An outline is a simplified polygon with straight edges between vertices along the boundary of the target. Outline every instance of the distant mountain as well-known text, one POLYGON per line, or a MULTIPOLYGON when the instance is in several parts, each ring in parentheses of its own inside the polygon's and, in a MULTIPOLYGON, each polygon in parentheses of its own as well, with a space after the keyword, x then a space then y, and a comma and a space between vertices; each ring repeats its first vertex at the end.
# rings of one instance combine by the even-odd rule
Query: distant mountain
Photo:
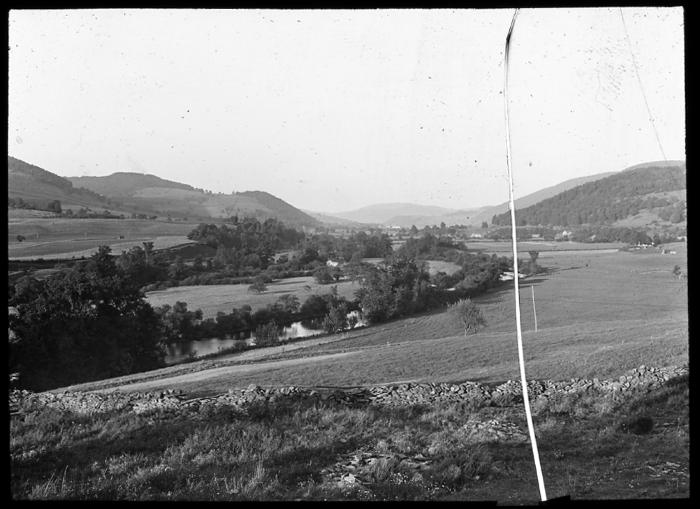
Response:
POLYGON ((455 209, 406 203, 383 203, 364 207, 350 211, 333 213, 329 215, 352 221, 369 224, 381 224, 390 225, 389 221, 393 218, 404 216, 431 217, 455 212, 455 209))
MULTIPOLYGON (((606 177, 582 184, 557 194, 528 207, 516 209, 516 219, 519 225, 546 225, 569 226, 585 224, 595 225, 610 224, 631 224, 630 219, 643 215, 645 221, 679 223, 685 219, 686 165, 684 161, 643 163, 606 177)), ((492 218, 494 224, 503 225, 510 224, 510 216, 507 211, 492 218)))
POLYGON ((266 192, 258 191, 239 192, 231 194, 213 193, 184 184, 163 179, 154 175, 126 172, 119 172, 105 177, 71 177, 69 181, 105 195, 125 207, 146 208, 160 215, 203 219, 229 217, 234 215, 255 217, 261 220, 275 217, 290 226, 317 226, 320 222, 284 201, 266 192))
POLYGON ((64 205, 69 205, 92 208, 101 210, 110 206, 106 198, 92 191, 73 186, 71 181, 36 166, 8 155, 8 198, 16 199, 20 198, 24 201, 43 208, 50 202, 58 200, 64 205))
POLYGON ((358 222, 345 219, 328 214, 306 210, 302 209, 302 211, 317 220, 321 222, 332 226, 351 227, 362 227, 363 223, 358 222))
MULTIPOLYGON (((575 178, 563 182, 540 190, 525 196, 516 199, 515 204, 516 212, 574 187, 612 175, 618 172, 606 172, 598 174, 575 178)), ((470 224, 475 225, 479 225, 484 221, 490 224, 493 216, 504 212, 509 212, 509 206, 508 201, 496 206, 483 207, 480 211, 471 218, 470 224)))
MULTIPOLYGON (((372 205, 351 211, 334 213, 329 215, 362 223, 379 224, 386 226, 397 226, 408 228, 414 225, 419 228, 426 226, 439 225, 443 222, 447 225, 473 225, 480 226, 485 220, 489 225, 493 216, 509 210, 507 201, 501 205, 464 209, 455 209, 406 203, 393 203, 372 205)), ((616 172, 607 172, 599 174, 575 178, 535 192, 515 200, 516 209, 527 207, 573 187, 614 174, 616 172)))

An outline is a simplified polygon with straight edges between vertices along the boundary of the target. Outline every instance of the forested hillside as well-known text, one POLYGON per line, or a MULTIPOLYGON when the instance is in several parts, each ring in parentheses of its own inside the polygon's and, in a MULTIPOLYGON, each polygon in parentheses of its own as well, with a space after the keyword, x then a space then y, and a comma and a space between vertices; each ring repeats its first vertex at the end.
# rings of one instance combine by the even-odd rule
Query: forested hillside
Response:
MULTIPOLYGON (((548 225, 571 226, 585 224, 610 224, 636 215, 644 210, 649 211, 664 222, 679 223, 685 219, 685 195, 682 191, 686 189, 685 172, 686 166, 683 162, 676 165, 662 166, 647 166, 628 170, 575 187, 526 208, 517 210, 517 221, 519 226, 532 225, 548 225)), ((510 225, 510 217, 507 211, 492 218, 493 225, 510 225)))

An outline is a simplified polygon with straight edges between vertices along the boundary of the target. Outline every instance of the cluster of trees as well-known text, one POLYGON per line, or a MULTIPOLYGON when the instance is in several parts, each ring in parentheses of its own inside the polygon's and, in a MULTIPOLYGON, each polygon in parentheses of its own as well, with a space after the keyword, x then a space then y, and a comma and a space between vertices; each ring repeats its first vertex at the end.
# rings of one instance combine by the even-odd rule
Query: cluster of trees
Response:
POLYGON ((356 293, 365 318, 372 324, 422 311, 436 304, 433 290, 431 286, 429 274, 425 263, 418 264, 413 260, 400 255, 395 255, 387 263, 376 266, 367 267, 361 279, 361 287, 356 293))
POLYGON ((328 259, 348 262, 365 258, 384 258, 392 253, 391 239, 387 234, 379 232, 368 233, 361 231, 346 237, 339 237, 326 234, 315 234, 306 239, 302 248, 304 252, 303 260, 318 260, 324 264, 328 259))
POLYGON ((512 270, 512 260, 494 255, 463 253, 460 258, 461 269, 450 275, 440 272, 431 277, 428 272, 426 264, 398 253, 382 264, 366 268, 361 278, 361 287, 357 293, 358 304, 369 323, 375 323, 416 313, 447 304, 459 299, 473 297, 499 284, 499 277, 504 271, 512 270))
POLYGON ((70 218, 88 218, 111 219, 123 219, 126 217, 122 214, 117 215, 113 213, 106 209, 101 212, 97 212, 85 207, 82 207, 75 212, 71 209, 67 209, 61 214, 65 217, 70 218))
POLYGON ((679 223, 686 219, 686 201, 679 201, 674 204, 665 207, 658 211, 658 216, 665 221, 668 221, 674 224, 679 223))
POLYGON ((278 250, 294 247, 304 238, 304 234, 293 228, 288 228, 279 220, 271 218, 261 222, 254 218, 247 217, 240 219, 234 215, 230 220, 230 224, 217 225, 202 223, 187 235, 189 239, 206 244, 214 248, 222 247, 249 252, 255 252, 268 253, 270 257, 278 250))
POLYGON ((43 210, 56 213, 61 215, 62 209, 60 200, 52 200, 45 204, 24 201, 21 197, 14 198, 10 197, 8 200, 8 208, 24 209, 43 210))
POLYGON ((356 304, 337 295, 337 290, 334 286, 328 294, 309 296, 302 305, 294 294, 286 294, 278 298, 276 302, 254 311, 247 304, 238 309, 234 307, 230 313, 218 312, 216 317, 203 319, 202 310, 189 311, 186 302, 176 302, 174 306, 166 305, 154 308, 162 326, 165 343, 187 342, 215 337, 244 337, 255 331, 257 344, 263 346, 277 340, 282 328, 296 321, 300 321, 311 328, 322 328, 329 332, 337 332, 355 324, 348 323, 347 314, 357 308, 356 304), (276 337, 273 331, 277 331, 276 337))
POLYGON ((281 222, 275 219, 267 219, 263 223, 254 218, 245 218, 241 220, 234 216, 230 225, 201 224, 188 234, 188 238, 216 249, 216 255, 213 260, 214 264, 220 267, 229 266, 235 269, 248 266, 255 268, 266 268, 274 259, 275 253, 281 250, 295 248, 304 238, 304 234, 292 228, 288 228, 281 222))
MULTIPOLYGON (((673 198, 657 196, 643 196, 653 193, 658 193, 685 189, 685 170, 681 167, 649 167, 628 172, 624 172, 578 186, 518 211, 517 226, 532 225, 553 225, 566 226, 588 224, 606 224, 637 214, 640 210, 671 206, 678 207, 673 198)), ((508 212, 492 217, 492 224, 501 226, 510 225, 510 216, 508 212)), ((679 215, 675 214, 673 218, 680 222, 679 215)))
POLYGON ((8 304, 17 310, 9 316, 10 335, 9 362, 10 372, 20 372, 20 386, 33 390, 45 390, 55 387, 153 369, 163 364, 163 331, 157 314, 145 300, 139 288, 117 264, 108 247, 104 246, 90 259, 60 271, 44 280, 25 277, 9 288, 8 304))
POLYGON ((446 236, 437 236, 427 232, 420 237, 407 239, 405 243, 397 250, 397 254, 408 258, 412 258, 418 260, 440 260, 453 261, 457 260, 462 253, 466 251, 466 245, 462 242, 455 242, 450 238, 446 236))

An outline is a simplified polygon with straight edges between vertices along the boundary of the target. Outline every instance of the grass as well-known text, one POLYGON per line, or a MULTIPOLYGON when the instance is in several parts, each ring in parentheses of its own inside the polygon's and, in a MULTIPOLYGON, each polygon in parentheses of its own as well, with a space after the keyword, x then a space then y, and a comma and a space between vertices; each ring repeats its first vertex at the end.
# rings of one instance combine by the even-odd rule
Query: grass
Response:
MULTIPOLYGON (((518 242, 518 252, 527 257, 527 250, 534 250, 542 252, 547 251, 587 251, 616 249, 628 245, 622 242, 588 243, 569 241, 552 241, 537 240, 533 241, 522 241, 518 242)), ((506 241, 484 240, 471 240, 466 243, 470 250, 481 251, 503 254, 508 253, 512 256, 512 244, 510 240, 506 241)))
POLYGON ((331 286, 337 286, 339 295, 350 300, 354 299, 354 292, 360 287, 358 282, 344 281, 331 285, 322 285, 317 283, 313 277, 297 277, 284 279, 267 285, 267 290, 260 293, 248 291, 249 284, 190 286, 181 286, 160 291, 148 292, 146 298, 152 306, 172 305, 178 301, 187 302, 189 310, 202 309, 205 318, 215 317, 218 311, 230 313, 233 307, 239 308, 244 305, 250 305, 254 310, 273 303, 281 296, 287 294, 293 294, 297 296, 302 304, 309 295, 331 293, 331 286))
POLYGON ((186 236, 197 224, 146 220, 88 219, 73 219, 50 217, 17 217, 9 216, 8 221, 8 258, 22 259, 43 258, 47 259, 89 255, 100 245, 109 244, 116 253, 135 245, 140 245, 144 241, 153 241, 157 249, 169 247, 187 242, 186 236), (25 236, 26 240, 22 242, 15 240, 18 234, 25 236))
MULTIPOLYGON (((539 264, 550 267, 552 273, 524 280, 521 296, 527 375, 531 378, 568 379, 574 377, 615 377, 639 365, 680 365, 688 361, 688 326, 687 287, 671 275, 672 265, 677 263, 687 269, 686 254, 680 251, 677 257, 650 254, 616 253, 612 254, 540 256, 539 264), (534 285, 539 329, 535 332, 529 284, 534 285)), ((149 380, 149 390, 166 389, 174 385, 189 393, 211 394, 249 385, 314 385, 347 386, 411 380, 428 381, 465 381, 498 382, 519 377, 512 287, 507 286, 474 299, 488 320, 488 327, 465 339, 459 325, 442 311, 394 321, 318 340, 299 341, 293 351, 278 347, 191 363, 187 365, 76 386, 75 390, 91 390, 122 385, 121 390, 140 390, 133 383, 149 380)), ((197 287, 211 292, 211 287, 197 287)))
MULTIPOLYGON (((165 419, 158 411, 139 415, 119 410, 90 417, 44 408, 10 421, 11 494, 16 499, 204 500, 413 500, 495 500, 502 503, 530 504, 539 501, 529 443, 492 442, 485 435, 470 433, 469 422, 496 419, 527 431, 521 407, 475 407, 462 403, 427 406, 350 408, 334 403, 280 399, 274 402, 256 402, 243 409, 214 407, 165 419), (347 464, 361 456, 370 460, 353 470, 356 484, 338 484, 347 464), (420 457, 429 460, 424 468, 416 469, 409 460, 420 457)), ((688 497, 688 384, 685 376, 650 394, 636 394, 626 401, 605 400, 598 396, 563 397, 533 408, 544 477, 549 498, 568 495, 575 499, 688 497), (653 420, 652 432, 634 435, 623 424, 638 416, 653 420)))

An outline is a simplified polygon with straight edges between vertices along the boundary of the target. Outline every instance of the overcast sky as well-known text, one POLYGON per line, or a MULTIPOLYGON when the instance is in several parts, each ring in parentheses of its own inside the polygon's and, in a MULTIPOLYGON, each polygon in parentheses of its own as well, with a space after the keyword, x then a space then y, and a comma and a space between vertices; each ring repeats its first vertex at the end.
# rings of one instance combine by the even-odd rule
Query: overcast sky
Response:
MULTIPOLYGON (((335 212, 377 203, 409 202, 462 209, 507 201, 503 88, 503 50, 513 10, 228 10, 104 10, 10 11, 9 33, 9 154, 63 176, 108 175, 117 171, 137 171, 220 192, 265 190, 305 210, 335 212)), ((628 45, 619 9, 602 8, 570 9, 521 9, 513 33, 509 90, 515 198, 575 177, 622 169, 638 163, 663 159, 635 72, 633 58, 667 159, 685 159, 683 12, 681 8, 624 8, 623 12, 633 50, 628 45)))

